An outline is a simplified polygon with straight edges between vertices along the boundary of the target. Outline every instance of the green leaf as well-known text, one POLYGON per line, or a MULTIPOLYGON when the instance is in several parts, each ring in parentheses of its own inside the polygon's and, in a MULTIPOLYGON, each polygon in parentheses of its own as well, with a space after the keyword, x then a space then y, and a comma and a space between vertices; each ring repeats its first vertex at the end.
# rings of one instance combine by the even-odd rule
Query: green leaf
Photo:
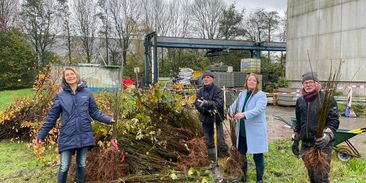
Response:
POLYGON ((170 176, 171 179, 173 180, 177 180, 178 178, 178 177, 175 173, 171 173, 170 176))

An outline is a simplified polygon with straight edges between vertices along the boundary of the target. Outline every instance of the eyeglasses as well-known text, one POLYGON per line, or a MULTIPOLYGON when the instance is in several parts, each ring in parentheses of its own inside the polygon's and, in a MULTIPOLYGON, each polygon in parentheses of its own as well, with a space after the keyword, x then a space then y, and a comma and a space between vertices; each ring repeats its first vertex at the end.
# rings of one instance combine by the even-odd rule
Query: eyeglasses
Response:
POLYGON ((311 80, 312 81, 306 81, 302 84, 305 85, 310 85, 315 83, 315 82, 311 80))

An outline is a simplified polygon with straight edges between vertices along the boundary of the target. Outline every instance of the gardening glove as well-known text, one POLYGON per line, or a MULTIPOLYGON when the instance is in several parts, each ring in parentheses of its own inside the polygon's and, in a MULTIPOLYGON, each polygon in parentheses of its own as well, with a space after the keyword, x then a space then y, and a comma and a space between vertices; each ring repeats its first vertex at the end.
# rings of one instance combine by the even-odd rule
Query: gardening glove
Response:
POLYGON ((334 136, 332 131, 330 130, 332 129, 326 128, 323 132, 323 136, 321 138, 317 138, 315 144, 316 147, 322 148, 326 147, 329 143, 331 139, 333 139, 334 136))
POLYGON ((297 157, 300 155, 299 144, 300 138, 298 133, 294 133, 292 139, 292 144, 291 148, 294 155, 297 157))
POLYGON ((210 108, 214 105, 214 102, 213 101, 205 100, 199 100, 197 101, 201 102, 199 106, 201 107, 210 108))

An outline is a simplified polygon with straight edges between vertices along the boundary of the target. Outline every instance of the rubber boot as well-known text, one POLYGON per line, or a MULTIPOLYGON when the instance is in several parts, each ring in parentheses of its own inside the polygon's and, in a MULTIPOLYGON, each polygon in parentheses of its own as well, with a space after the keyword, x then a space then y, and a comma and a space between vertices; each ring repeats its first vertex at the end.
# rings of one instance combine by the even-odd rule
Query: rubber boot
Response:
POLYGON ((256 171, 257 183, 262 183, 263 181, 264 168, 262 168, 256 167, 256 171))
POLYGON ((245 157, 243 164, 241 168, 243 174, 241 175, 240 180, 242 182, 246 183, 247 181, 247 168, 248 166, 246 158, 245 157))
POLYGON ((215 149, 210 148, 209 150, 208 148, 208 158, 210 161, 209 167, 207 168, 211 169, 214 169, 216 165, 215 163, 216 159, 215 149))

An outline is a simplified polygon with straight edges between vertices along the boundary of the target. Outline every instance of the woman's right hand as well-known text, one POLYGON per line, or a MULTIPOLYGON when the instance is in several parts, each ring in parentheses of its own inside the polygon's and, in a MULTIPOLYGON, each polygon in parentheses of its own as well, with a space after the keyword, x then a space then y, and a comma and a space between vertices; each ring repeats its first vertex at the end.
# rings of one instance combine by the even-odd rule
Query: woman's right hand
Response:
POLYGON ((34 139, 33 138, 32 143, 38 145, 42 144, 42 140, 40 139, 34 139))
POLYGON ((228 112, 227 117, 227 118, 229 121, 233 121, 234 119, 228 112))

